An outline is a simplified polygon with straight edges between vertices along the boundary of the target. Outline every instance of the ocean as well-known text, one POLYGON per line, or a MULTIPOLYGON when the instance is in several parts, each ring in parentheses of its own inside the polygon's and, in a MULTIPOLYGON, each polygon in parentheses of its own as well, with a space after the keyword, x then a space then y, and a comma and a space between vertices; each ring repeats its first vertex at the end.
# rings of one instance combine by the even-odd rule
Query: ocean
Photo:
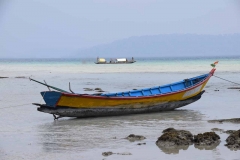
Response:
POLYGON ((137 63, 126 65, 97 65, 93 63, 97 60, 92 58, 78 59, 0 59, 0 70, 3 75, 8 76, 15 76, 10 74, 16 74, 16 72, 21 72, 21 74, 25 74, 32 73, 37 72, 46 73, 50 72, 57 73, 110 73, 147 73, 151 72, 155 73, 157 72, 161 73, 178 72, 184 73, 195 72, 205 72, 209 70, 210 64, 218 60, 220 65, 218 64, 219 72, 239 72, 240 62, 239 63, 240 57, 237 56, 233 57, 197 57, 175 58, 142 58, 136 59, 137 63))
POLYGON ((239 87, 239 85, 224 81, 216 77, 212 77, 205 88, 205 92, 200 100, 189 105, 173 111, 147 114, 132 115, 112 117, 88 118, 81 119, 71 118, 64 118, 54 121, 52 115, 43 113, 37 111, 37 107, 32 105, 32 103, 44 103, 39 92, 47 90, 46 87, 32 81, 29 81, 28 77, 41 81, 45 80, 49 84, 68 91, 68 83, 71 82, 71 87, 74 92, 79 93, 95 93, 92 91, 84 91, 84 88, 100 88, 106 92, 113 92, 152 87, 166 84, 207 73, 211 70, 210 64, 218 60, 219 62, 216 67, 215 75, 233 82, 240 84, 240 57, 188 57, 186 58, 134 58, 137 62, 133 64, 104 65, 100 64, 94 64, 95 59, 0 59, 0 77, 9 77, 7 78, 0 78, 0 118, 0 159, 8 160, 17 159, 101 159, 127 159, 131 160, 140 159, 205 159, 239 159, 240 155, 240 151, 233 151, 224 146, 227 134, 220 132, 215 132, 221 136, 221 143, 217 146, 205 149, 192 145, 183 149, 168 150, 158 147, 155 143, 164 129, 171 127, 178 129, 188 130, 194 134, 209 132, 213 128, 218 128, 226 130, 239 130, 239 124, 226 123, 220 124, 208 123, 207 121, 212 119, 235 118, 239 118, 240 108, 239 102, 240 90, 236 89, 227 89, 230 87, 239 87), (130 134, 144 135, 146 139, 142 141, 147 145, 136 145, 140 142, 130 142, 125 139, 130 134), (132 155, 120 155, 116 154, 106 157, 102 156, 102 152, 106 152, 111 151, 115 153, 123 153, 128 152, 132 155))

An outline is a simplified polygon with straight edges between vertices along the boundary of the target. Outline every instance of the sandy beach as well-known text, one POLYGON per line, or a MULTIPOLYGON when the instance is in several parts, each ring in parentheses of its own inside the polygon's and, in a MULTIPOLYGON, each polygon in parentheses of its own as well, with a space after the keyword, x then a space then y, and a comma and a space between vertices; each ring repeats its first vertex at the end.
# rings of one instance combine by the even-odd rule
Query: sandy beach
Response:
POLYGON ((88 1, 84 0, 0 0, 0 160, 240 160, 240 0, 224 0, 198 1, 188 0, 180 1, 158 0, 92 0, 88 1))
MULTIPOLYGON (((0 79, 0 86, 1 90, 0 97, 1 106, 0 115, 1 119, 0 124, 0 159, 10 160, 15 159, 81 159, 85 160, 92 159, 127 159, 131 160, 140 159, 200 159, 239 159, 240 155, 240 150, 230 150, 225 145, 228 134, 221 131, 215 131, 220 137, 221 142, 216 146, 208 148, 203 148, 192 145, 182 148, 176 148, 172 149, 160 148, 155 144, 164 129, 171 127, 178 129, 190 131, 194 135, 205 132, 210 132, 214 128, 225 130, 239 130, 239 124, 226 122, 220 123, 209 123, 208 120, 233 118, 239 118, 240 109, 239 102, 240 89, 227 89, 230 87, 237 87, 234 84, 212 77, 206 87, 205 92, 200 100, 192 104, 172 111, 148 114, 131 115, 112 117, 90 118, 79 119, 75 118, 64 118, 54 121, 52 115, 38 112, 36 106, 31 105, 31 103, 44 103, 39 92, 48 88, 28 80, 29 75, 41 81, 45 80, 50 84, 57 86, 63 89, 68 89, 68 82, 71 82, 73 90, 80 93, 93 93, 93 91, 84 91, 84 88, 95 88, 99 87, 107 92, 122 91, 137 88, 142 88, 165 84, 189 77, 196 76, 205 72, 201 71, 196 73, 190 72, 173 72, 169 73, 147 72, 143 73, 133 72, 129 73, 125 72, 117 73, 113 72, 99 73, 77 73, 68 71, 66 66, 65 70, 59 73, 54 70, 39 71, 39 70, 26 71, 7 72, 5 68, 3 73, 9 73, 1 76, 10 77, 0 79), (124 138, 131 134, 143 135, 146 139, 139 141, 131 142, 125 139, 124 138), (120 154, 114 154, 106 157, 101 154, 109 151, 120 154), (138 145, 138 143, 146 143, 142 145, 138 145)), ((217 70, 215 74, 237 82, 239 81, 239 72, 222 72, 217 70)))

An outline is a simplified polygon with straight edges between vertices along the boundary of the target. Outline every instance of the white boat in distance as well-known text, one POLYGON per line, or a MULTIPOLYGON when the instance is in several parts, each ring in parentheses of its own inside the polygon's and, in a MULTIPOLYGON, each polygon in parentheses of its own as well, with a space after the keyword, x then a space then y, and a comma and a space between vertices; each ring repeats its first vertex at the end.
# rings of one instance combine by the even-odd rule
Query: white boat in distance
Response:
POLYGON ((130 60, 126 59, 128 58, 122 58, 112 59, 111 58, 109 62, 106 61, 106 59, 97 57, 97 62, 94 63, 97 64, 131 64, 135 62, 136 62, 132 56, 132 59, 130 60))

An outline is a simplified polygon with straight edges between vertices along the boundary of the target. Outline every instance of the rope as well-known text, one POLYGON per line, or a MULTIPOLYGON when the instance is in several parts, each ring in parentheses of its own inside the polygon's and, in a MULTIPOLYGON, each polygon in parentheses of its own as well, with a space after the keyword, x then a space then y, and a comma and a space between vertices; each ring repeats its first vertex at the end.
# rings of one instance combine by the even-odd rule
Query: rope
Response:
POLYGON ((239 83, 233 82, 229 80, 223 78, 213 75, 215 77, 223 80, 226 81, 230 82, 234 84, 240 85, 239 83))
MULTIPOLYGON (((31 103, 26 103, 28 104, 23 104, 12 106, 4 107, 0 108, 1 109, 11 108, 16 107, 27 105, 33 104, 31 103)), ((41 98, 40 103, 41 105, 41 102, 44 97, 46 92, 45 92, 43 96, 43 98, 41 98)), ((10 102, 12 101, 7 101, 10 102)))
POLYGON ((30 105, 32 103, 29 103, 25 104, 17 105, 13 106, 5 107, 0 108, 0 109, 4 109, 9 108, 22 106, 26 105, 30 105))

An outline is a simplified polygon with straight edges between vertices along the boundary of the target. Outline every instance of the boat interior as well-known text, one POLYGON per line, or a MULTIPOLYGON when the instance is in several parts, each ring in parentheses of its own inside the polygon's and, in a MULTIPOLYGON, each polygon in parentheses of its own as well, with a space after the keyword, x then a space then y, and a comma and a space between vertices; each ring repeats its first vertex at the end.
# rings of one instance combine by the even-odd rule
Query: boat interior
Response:
POLYGON ((148 96, 152 96, 161 94, 165 94, 173 92, 176 92, 189 88, 202 82, 209 76, 209 74, 206 74, 202 75, 188 79, 184 79, 184 80, 178 82, 165 85, 142 89, 129 91, 124 92, 110 93, 105 93, 101 94, 101 96, 114 97, 135 97, 148 96))

